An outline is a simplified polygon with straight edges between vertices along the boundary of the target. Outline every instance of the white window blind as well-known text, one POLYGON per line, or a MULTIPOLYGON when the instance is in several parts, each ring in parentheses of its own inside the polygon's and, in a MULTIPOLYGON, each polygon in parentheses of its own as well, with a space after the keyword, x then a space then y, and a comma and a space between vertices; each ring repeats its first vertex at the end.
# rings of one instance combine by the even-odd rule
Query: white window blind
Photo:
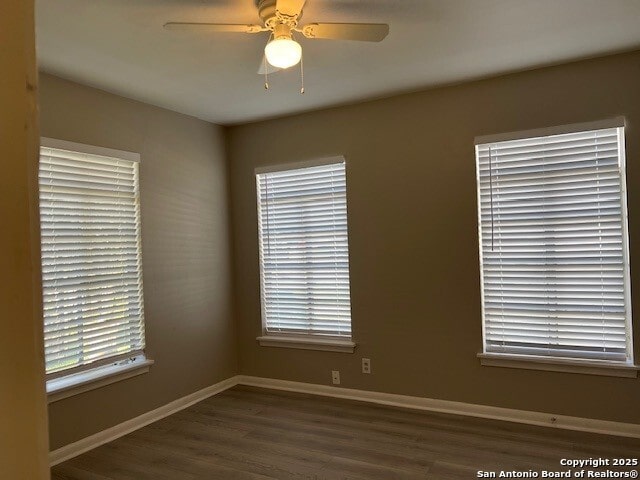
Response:
POLYGON ((333 336, 351 338, 351 328, 345 163, 332 163, 257 174, 262 307, 264 328, 267 334, 274 333, 333 336))
POLYGON ((52 378, 141 354, 144 347, 144 324, 141 267, 138 162, 127 159, 43 146, 41 150, 39 173, 45 352, 47 374, 52 378))
POLYGON ((624 166, 624 127, 599 129, 480 144, 476 146, 478 185, 484 340, 485 353, 501 353, 627 362, 632 362, 630 296, 624 166))

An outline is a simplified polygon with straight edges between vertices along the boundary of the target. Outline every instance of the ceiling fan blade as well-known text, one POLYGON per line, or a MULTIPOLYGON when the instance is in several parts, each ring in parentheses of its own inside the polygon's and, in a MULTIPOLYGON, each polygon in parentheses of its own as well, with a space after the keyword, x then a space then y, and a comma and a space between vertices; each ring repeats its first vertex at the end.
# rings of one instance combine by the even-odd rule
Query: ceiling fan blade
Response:
POLYGON ((298 17, 301 13, 304 6, 307 0, 277 0, 276 5, 276 12, 283 16, 288 17, 298 17))
POLYGON ((281 69, 272 65, 267 61, 265 56, 263 56, 257 72, 260 75, 277 73, 277 72, 281 71, 281 69), (265 72, 265 68, 266 66, 266 70, 265 72))
POLYGON ((175 31, 183 31, 209 33, 221 33, 225 32, 242 33, 258 33, 268 30, 260 25, 242 24, 226 24, 204 23, 178 22, 169 22, 164 25, 164 29, 175 31))
POLYGON ((378 42, 382 41, 389 34, 389 25, 385 24, 365 24, 343 23, 313 23, 307 25, 302 28, 302 32, 305 37, 310 38, 348 40, 378 42))

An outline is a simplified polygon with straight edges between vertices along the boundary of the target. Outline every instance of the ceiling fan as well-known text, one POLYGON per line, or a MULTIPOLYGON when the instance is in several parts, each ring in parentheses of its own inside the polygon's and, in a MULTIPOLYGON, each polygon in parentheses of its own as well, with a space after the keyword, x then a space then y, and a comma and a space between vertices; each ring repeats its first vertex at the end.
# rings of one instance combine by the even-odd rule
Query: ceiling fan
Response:
MULTIPOLYGON (((302 54, 302 46, 292 38, 295 31, 310 39, 327 39, 378 42, 382 41, 389 33, 389 26, 385 24, 357 23, 310 23, 300 27, 299 23, 306 0, 256 0, 256 5, 263 25, 255 24, 225 24, 213 23, 169 22, 164 25, 164 29, 173 30, 199 32, 227 32, 257 34, 264 32, 270 32, 270 36, 265 48, 265 57, 257 73, 264 74, 294 66, 301 62, 302 54), (270 66, 275 68, 268 68, 267 61, 270 66)), ((267 89, 269 84, 264 84, 267 89)))

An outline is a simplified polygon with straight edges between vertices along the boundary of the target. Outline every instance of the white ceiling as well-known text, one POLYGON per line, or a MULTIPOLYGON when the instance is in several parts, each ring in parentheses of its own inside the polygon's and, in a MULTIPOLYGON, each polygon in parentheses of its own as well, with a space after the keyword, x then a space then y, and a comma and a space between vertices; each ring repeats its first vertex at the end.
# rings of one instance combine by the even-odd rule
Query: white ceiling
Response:
POLYGON ((37 0, 37 36, 40 67, 45 71, 101 89, 221 124, 234 124, 429 87, 615 52, 640 48, 640 0, 308 0, 301 23, 320 22, 369 22, 390 24, 390 35, 381 43, 372 43, 303 39, 306 94, 299 95, 299 70, 295 68, 270 76, 271 90, 263 90, 264 78, 256 74, 268 34, 192 34, 164 31, 162 25, 169 20, 236 23, 259 23, 254 0, 37 0))

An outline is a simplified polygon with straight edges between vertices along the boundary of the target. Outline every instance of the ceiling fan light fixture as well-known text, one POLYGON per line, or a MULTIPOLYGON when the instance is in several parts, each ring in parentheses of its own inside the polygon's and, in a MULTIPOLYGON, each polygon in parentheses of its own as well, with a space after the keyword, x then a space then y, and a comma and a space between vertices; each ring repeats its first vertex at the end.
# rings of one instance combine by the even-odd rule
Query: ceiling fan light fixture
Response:
POLYGON ((276 38, 268 43, 265 48, 265 55, 268 62, 275 67, 284 69, 292 67, 300 62, 302 54, 302 48, 300 44, 291 38, 276 38))

